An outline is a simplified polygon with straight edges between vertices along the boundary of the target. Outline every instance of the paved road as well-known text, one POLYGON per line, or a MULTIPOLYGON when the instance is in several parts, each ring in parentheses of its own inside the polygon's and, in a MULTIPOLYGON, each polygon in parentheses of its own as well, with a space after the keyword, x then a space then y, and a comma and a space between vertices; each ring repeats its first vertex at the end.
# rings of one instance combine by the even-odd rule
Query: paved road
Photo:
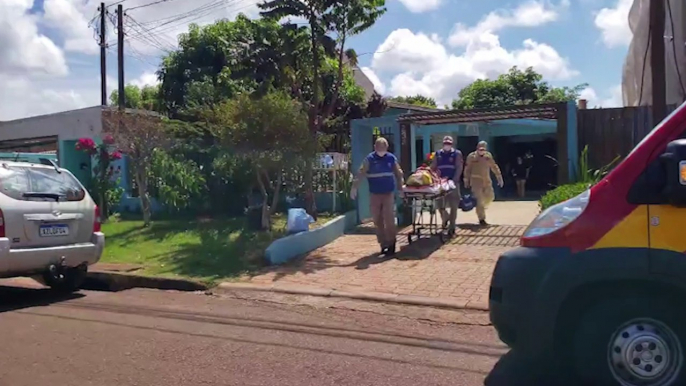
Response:
POLYGON ((379 312, 379 306, 363 305, 355 310, 340 305, 299 305, 252 299, 238 299, 222 295, 135 290, 113 293, 83 291, 79 295, 59 299, 42 289, 0 287, 0 383, 13 386, 56 385, 195 385, 270 385, 393 385, 454 385, 471 386, 482 385, 487 374, 506 351, 490 326, 478 325, 480 317, 447 317, 463 324, 436 322, 447 315, 409 308, 379 312), (434 321, 422 321, 416 317, 422 313, 434 321))

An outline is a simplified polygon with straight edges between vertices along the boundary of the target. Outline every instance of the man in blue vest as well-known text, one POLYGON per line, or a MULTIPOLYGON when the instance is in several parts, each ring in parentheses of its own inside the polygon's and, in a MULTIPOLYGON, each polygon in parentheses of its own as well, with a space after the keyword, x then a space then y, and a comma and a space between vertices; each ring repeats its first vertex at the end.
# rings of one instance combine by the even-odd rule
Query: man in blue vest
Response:
POLYGON ((403 185, 403 173, 395 156, 388 152, 388 141, 380 136, 375 142, 374 147, 375 151, 369 154, 364 160, 351 189, 351 199, 355 199, 357 195, 357 190, 362 178, 367 178, 370 192, 370 208, 376 230, 377 240, 381 248, 381 253, 389 256, 395 254, 397 229, 395 222, 395 203, 396 191, 403 185))
POLYGON ((453 148, 453 139, 450 135, 443 138, 443 145, 442 149, 436 152, 431 165, 431 169, 438 172, 442 178, 447 178, 455 182, 456 189, 448 194, 442 199, 438 203, 444 228, 453 233, 455 229, 456 218, 461 197, 459 188, 460 178, 463 168, 463 157, 461 151, 453 148), (446 210, 447 206, 450 210, 450 215, 446 210))

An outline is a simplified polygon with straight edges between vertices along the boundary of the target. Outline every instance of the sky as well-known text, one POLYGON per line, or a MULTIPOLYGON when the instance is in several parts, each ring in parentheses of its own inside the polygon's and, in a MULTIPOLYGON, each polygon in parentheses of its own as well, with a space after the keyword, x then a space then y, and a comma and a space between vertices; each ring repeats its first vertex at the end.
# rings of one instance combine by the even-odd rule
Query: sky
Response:
MULTIPOLYGON (((388 96, 403 96, 419 94, 432 97, 442 106, 450 103, 462 88, 477 79, 496 77, 515 65, 524 68, 531 66, 555 86, 589 85, 580 95, 589 101, 589 106, 612 107, 621 105, 621 70, 632 35, 627 21, 631 0, 386 0, 387 11, 372 28, 350 39, 348 47, 355 49, 359 57, 359 65, 381 94, 388 96)), ((0 120, 10 120, 92 106, 100 105, 100 57, 95 28, 100 0, 0 0, 0 120)), ((251 17, 258 17, 257 0, 124 0, 126 41, 125 48, 125 81, 140 86, 157 83, 155 72, 162 56, 174 49, 177 35, 187 30, 188 23, 207 24, 222 18, 233 19, 239 12, 251 17)), ((106 29, 109 44, 107 62, 108 93, 117 86, 116 39, 114 26, 109 20, 106 29)), ((116 6, 108 6, 109 17, 114 21, 116 6)))

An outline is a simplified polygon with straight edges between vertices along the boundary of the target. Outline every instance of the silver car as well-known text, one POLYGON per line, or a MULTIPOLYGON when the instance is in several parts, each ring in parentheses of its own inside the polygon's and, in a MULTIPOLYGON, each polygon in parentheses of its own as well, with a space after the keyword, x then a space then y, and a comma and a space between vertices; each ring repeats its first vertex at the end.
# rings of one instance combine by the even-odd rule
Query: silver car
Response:
POLYGON ((99 209, 82 184, 68 171, 45 159, 41 159, 41 164, 0 160, 0 277, 32 276, 37 277, 45 284, 56 290, 69 292, 77 290, 86 278, 88 266, 98 262, 104 250, 105 239, 101 226, 99 209))

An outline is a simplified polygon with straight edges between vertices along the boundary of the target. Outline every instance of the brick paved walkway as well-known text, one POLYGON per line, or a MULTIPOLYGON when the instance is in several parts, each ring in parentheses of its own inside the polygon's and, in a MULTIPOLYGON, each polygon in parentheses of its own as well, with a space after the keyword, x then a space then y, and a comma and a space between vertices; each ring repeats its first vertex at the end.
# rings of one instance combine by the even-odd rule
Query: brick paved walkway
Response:
POLYGON ((399 254, 393 259, 385 259, 377 256, 378 248, 374 234, 358 234, 346 235, 326 246, 312 252, 302 260, 283 266, 271 268, 260 274, 243 280, 258 284, 285 285, 300 285, 347 291, 363 291, 443 298, 481 308, 487 307, 490 278, 496 260, 499 254, 517 245, 525 226, 496 225, 486 228, 473 227, 459 230, 454 238, 442 246, 437 239, 424 239, 407 245, 406 229, 398 235, 399 254))

